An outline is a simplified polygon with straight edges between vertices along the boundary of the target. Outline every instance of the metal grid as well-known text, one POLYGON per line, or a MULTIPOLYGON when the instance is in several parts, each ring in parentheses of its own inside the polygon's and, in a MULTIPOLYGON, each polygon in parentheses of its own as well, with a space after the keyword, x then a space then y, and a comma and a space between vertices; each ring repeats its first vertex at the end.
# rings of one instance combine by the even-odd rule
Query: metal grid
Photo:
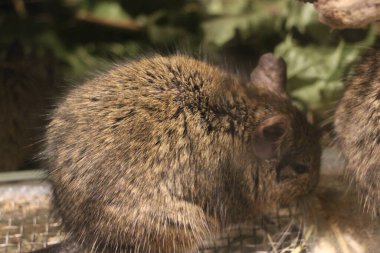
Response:
MULTIPOLYGON (((59 218, 50 214, 50 199, 49 186, 45 185, 46 191, 35 191, 26 189, 20 194, 8 194, 8 197, 2 197, 7 186, 0 186, 0 253, 24 253, 54 244, 63 240, 65 236, 61 228, 61 223, 59 218)), ((286 253, 295 252, 309 252, 308 243, 304 241, 304 235, 301 224, 295 218, 291 209, 282 209, 276 211, 274 214, 257 219, 250 224, 241 225, 223 232, 219 237, 211 241, 207 242, 199 249, 198 253, 246 253, 261 252, 259 253, 272 252, 286 253)), ((38 184, 28 186, 32 188, 40 187, 38 184)), ((11 186, 15 189, 22 186, 11 186)))
POLYGON ((5 253, 20 252, 27 252, 45 247, 48 245, 59 242, 63 239, 63 235, 61 232, 61 228, 59 219, 55 219, 46 214, 41 214, 43 215, 15 218, 9 218, 7 220, 1 220, 0 251, 5 253))
POLYGON ((50 199, 49 186, 38 183, 32 184, 27 184, 7 185, 0 186, 0 253, 27 252, 44 247, 49 244, 53 244, 62 240, 64 235, 61 231, 61 223, 59 218, 50 215, 50 199))
POLYGON ((282 253, 303 252, 301 253, 309 252, 308 242, 304 240, 303 228, 299 224, 288 211, 286 216, 283 212, 288 210, 286 210, 282 210, 282 216, 276 215, 268 217, 263 217, 252 222, 251 224, 241 225, 226 231, 213 241, 206 242, 199 251, 199 253, 264 253, 275 252, 282 253))

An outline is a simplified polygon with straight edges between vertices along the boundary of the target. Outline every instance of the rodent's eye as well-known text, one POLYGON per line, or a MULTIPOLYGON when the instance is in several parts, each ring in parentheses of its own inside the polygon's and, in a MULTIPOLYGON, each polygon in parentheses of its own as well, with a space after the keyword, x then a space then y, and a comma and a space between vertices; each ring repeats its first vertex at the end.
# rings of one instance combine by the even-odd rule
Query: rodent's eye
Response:
POLYGON ((303 174, 309 172, 309 168, 308 166, 303 164, 296 163, 292 165, 293 170, 298 174, 303 174))

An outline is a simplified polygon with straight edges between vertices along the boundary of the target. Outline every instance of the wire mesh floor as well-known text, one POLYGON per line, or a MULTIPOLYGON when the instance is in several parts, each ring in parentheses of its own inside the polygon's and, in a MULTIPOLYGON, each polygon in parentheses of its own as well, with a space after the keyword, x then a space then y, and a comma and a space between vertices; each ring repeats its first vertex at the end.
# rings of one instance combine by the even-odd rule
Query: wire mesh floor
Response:
MULTIPOLYGON (((60 218, 50 214, 50 187, 47 183, 33 182, 27 183, 0 185, 0 253, 24 253, 51 245, 61 241, 66 237, 62 230, 60 218)), ((289 209, 281 209, 272 215, 261 218, 251 224, 242 225, 227 230, 214 240, 205 243, 199 250, 200 253, 242 253, 265 252, 293 252, 294 249, 304 249, 297 252, 307 252, 308 247, 305 243, 301 227, 292 216, 292 211, 289 209)))
MULTIPOLYGON (((297 212, 286 209, 278 210, 274 213, 258 219, 249 224, 239 226, 226 231, 214 240, 207 242, 199 249, 199 253, 318 253, 380 253, 380 219, 372 217, 365 212, 360 204, 360 197, 353 187, 349 187, 347 181, 343 179, 341 167, 343 167, 336 150, 326 149, 322 157, 322 173, 320 183, 307 210, 312 211, 304 221, 309 226, 304 226, 301 222, 305 217, 296 216, 297 212)), ((0 253, 26 253, 62 241, 65 237, 59 218, 50 215, 50 188, 49 184, 33 181, 26 181, 18 184, 0 184, 0 253)), ((0 182, 7 181, 0 177, 0 182)))
POLYGON ((50 208, 50 188, 47 184, 31 183, 24 184, 8 185, 4 185, 0 186, 0 252, 4 253, 21 252, 27 252, 38 249, 60 241, 65 237, 61 231, 61 223, 59 218, 51 216, 49 212, 50 208))

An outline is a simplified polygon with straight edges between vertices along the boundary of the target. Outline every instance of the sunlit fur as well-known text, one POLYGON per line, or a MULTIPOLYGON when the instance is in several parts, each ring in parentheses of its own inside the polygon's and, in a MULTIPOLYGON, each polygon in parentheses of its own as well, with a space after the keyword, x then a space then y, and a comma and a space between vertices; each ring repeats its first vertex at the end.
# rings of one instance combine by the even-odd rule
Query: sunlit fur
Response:
POLYGON ((355 67, 354 71, 347 82, 347 89, 337 108, 335 115, 335 129, 337 137, 337 141, 341 148, 344 157, 346 161, 346 171, 348 177, 358 189, 362 196, 362 204, 365 209, 375 215, 378 214, 380 206, 380 49, 374 49, 368 51, 359 64, 355 67))
POLYGON ((320 150, 317 133, 307 122, 304 116, 292 106, 288 98, 274 94, 262 88, 243 86, 239 78, 206 63, 181 55, 168 57, 154 56, 118 66, 71 90, 53 112, 46 136, 46 148, 44 154, 50 180, 53 186, 55 206, 62 218, 66 229, 79 244, 89 252, 103 252, 185 253, 194 251, 201 241, 213 235, 221 228, 227 225, 249 220, 261 211, 273 208, 281 204, 287 204, 311 191, 318 181, 320 150), (261 160, 253 154, 253 132, 262 121, 276 115, 285 115, 289 122, 287 133, 277 145, 278 157, 268 160, 261 160), (280 163, 285 167, 294 163, 306 164, 308 172, 291 177, 283 181, 278 180, 278 169, 280 163))

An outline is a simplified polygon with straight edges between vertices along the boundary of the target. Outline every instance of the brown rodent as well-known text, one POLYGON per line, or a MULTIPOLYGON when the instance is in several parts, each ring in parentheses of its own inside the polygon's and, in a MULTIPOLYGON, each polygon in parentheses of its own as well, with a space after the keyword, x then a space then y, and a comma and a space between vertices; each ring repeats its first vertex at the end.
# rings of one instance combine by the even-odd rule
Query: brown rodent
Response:
POLYGON ((346 171, 349 179, 354 181, 362 195, 365 208, 376 215, 380 210, 380 110, 380 47, 367 52, 355 68, 347 83, 347 88, 339 104, 335 114, 335 129, 338 141, 346 162, 346 171))
POLYGON ((252 73, 250 85, 246 86, 236 76, 204 62, 182 55, 165 57, 157 56, 142 59, 119 66, 71 90, 54 111, 47 131, 45 157, 47 161, 48 179, 53 183, 54 203, 74 244, 92 252, 104 252, 185 253, 194 251, 200 242, 225 226, 249 220, 260 212, 281 205, 287 204, 308 193, 314 188, 318 181, 320 158, 320 149, 317 132, 299 111, 293 107, 285 91, 286 67, 283 61, 268 53, 262 57, 258 66, 252 73))
POLYGON ((33 157, 37 155, 41 146, 39 140, 41 140, 44 133, 44 128, 48 123, 46 115, 51 104, 51 100, 53 93, 57 91, 56 79, 57 75, 55 69, 55 60, 51 53, 47 53, 42 57, 32 53, 26 53, 22 44, 15 40, 10 46, 6 54, 5 59, 0 61, 0 171, 7 171, 21 169, 30 169, 37 165, 33 157))

